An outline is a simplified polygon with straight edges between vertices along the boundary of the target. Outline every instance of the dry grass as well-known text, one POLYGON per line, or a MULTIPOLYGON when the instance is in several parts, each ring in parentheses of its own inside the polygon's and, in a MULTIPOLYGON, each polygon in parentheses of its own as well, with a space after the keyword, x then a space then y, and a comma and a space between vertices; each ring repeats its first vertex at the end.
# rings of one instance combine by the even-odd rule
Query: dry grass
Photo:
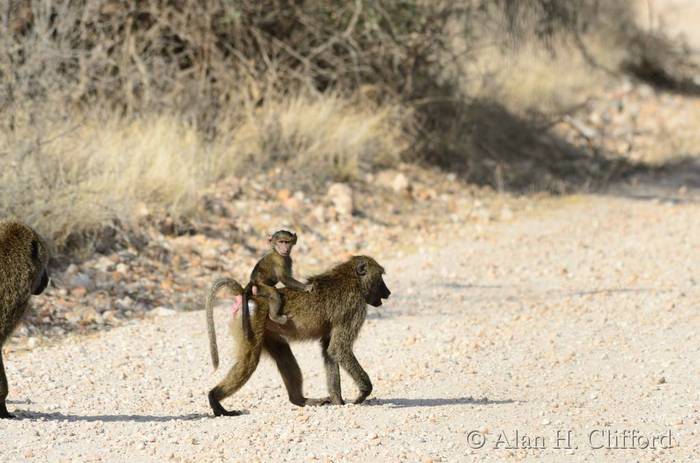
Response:
POLYGON ((197 161, 203 145, 195 131, 163 116, 156 119, 125 122, 113 120, 102 123, 91 121, 65 133, 66 126, 54 126, 46 132, 41 145, 30 146, 28 151, 9 154, 15 160, 0 175, 3 192, 0 202, 0 212, 24 218, 60 245, 64 245, 72 232, 95 231, 115 220, 130 222, 131 215, 137 203, 156 204, 176 214, 186 213, 192 209, 198 190, 205 181, 197 161))
POLYGON ((298 97, 273 102, 232 117, 215 141, 208 143, 197 130, 173 117, 164 115, 130 120, 89 118, 76 126, 47 122, 19 128, 12 134, 0 134, 0 146, 9 147, 0 157, 6 167, 0 173, 0 215, 18 217, 28 221, 62 248, 76 234, 90 234, 116 221, 132 224, 135 211, 146 208, 164 211, 175 217, 187 217, 195 213, 198 198, 209 185, 223 177, 256 167, 264 169, 282 162, 317 178, 354 179, 362 170, 395 162, 404 148, 401 113, 395 106, 369 107, 334 96, 315 97, 298 97))
MULTIPOLYGON (((607 79, 605 72, 591 67, 568 39, 548 47, 522 33, 519 47, 487 46, 503 43, 507 27, 468 34, 457 26, 453 37, 430 25, 424 35, 458 43, 443 73, 431 74, 438 54, 428 40, 400 44, 429 58, 420 74, 397 58, 395 38, 387 41, 392 46, 365 57, 391 69, 376 83, 378 66, 362 64, 362 73, 340 72, 356 57, 356 43, 340 56, 330 78, 324 69, 330 58, 317 56, 323 66, 308 67, 308 60, 285 60, 287 48, 273 47, 281 56, 263 66, 249 66, 254 60, 242 60, 241 69, 226 67, 238 61, 215 56, 216 79, 196 63, 187 64, 197 53, 173 54, 174 28, 159 24, 153 43, 119 36, 128 47, 120 47, 119 80, 112 75, 113 58, 89 47, 79 57, 80 66, 65 68, 62 57, 74 55, 72 40, 54 40, 59 29, 70 39, 80 30, 70 25, 100 23, 104 11, 89 21, 65 2, 66 15, 57 15, 56 31, 39 28, 29 41, 0 40, 1 46, 24 58, 19 69, 12 60, 0 64, 17 68, 0 101, 8 102, 0 116, 0 138, 0 180, 0 216, 13 215, 29 221, 61 248, 71 241, 70 236, 89 234, 117 221, 128 224, 143 207, 166 212, 176 218, 195 215, 201 193, 223 177, 256 169, 284 166, 307 185, 322 185, 323 180, 352 180, 362 172, 395 163, 406 150, 425 151, 421 159, 466 171, 466 179, 499 185, 509 181, 523 185, 541 175, 537 166, 554 164, 567 147, 543 148, 528 119, 533 113, 554 114, 572 108, 600 89, 607 79), (306 93, 323 74, 324 89, 335 88, 348 94, 369 87, 377 89, 375 101, 391 95, 405 105, 344 98, 331 93, 295 96, 274 93, 302 87, 306 93), (76 108, 109 108, 106 115, 88 115, 81 124, 66 120, 66 114, 80 114, 84 109, 63 109, 67 102, 76 102, 76 108), (515 159, 522 164, 509 176, 500 162, 515 159), (421 125, 421 136, 413 138, 406 127, 414 127, 414 110, 421 125), (283 79, 270 70, 284 61, 290 74, 283 79), (109 112, 116 107, 129 117, 117 118, 109 112), (66 69, 81 70, 78 77, 66 73, 66 69), (336 77, 347 85, 330 86, 336 77), (172 72, 160 68, 167 62, 173 66, 172 72), (305 84, 289 87, 290 80, 305 84)), ((616 69, 624 56, 624 47, 605 38, 619 28, 619 14, 606 13, 599 35, 585 40, 590 52, 605 68, 616 69)), ((230 53, 216 48, 215 34, 205 34, 190 44, 194 49, 230 53)), ((336 37, 336 29, 323 16, 315 25, 336 37)), ((52 11, 35 9, 36 24, 44 24, 52 11)), ((170 18, 176 24, 190 24, 191 15, 184 14, 170 18)), ((542 22, 537 14, 522 26, 527 30, 542 22)), ((136 28, 150 37, 152 24, 146 21, 136 28)), ((206 27, 212 27, 211 10, 200 18, 206 27)), ((610 2, 611 8, 627 11, 627 2, 610 2)), ((349 2, 344 14, 351 20, 356 2, 349 2)), ((118 8, 114 15, 132 15, 131 10, 118 8)), ((311 35, 300 34, 304 51, 311 35)), ((360 36, 373 45, 376 41, 372 34, 360 36)), ((324 52, 331 54, 344 47, 327 47, 324 52)), ((359 34, 373 23, 369 21, 354 32, 359 34)), ((218 32, 229 38, 228 25, 218 32)), ((249 49, 259 57, 258 43, 249 49)), ((115 32, 108 28, 102 32, 110 38, 115 32)), ((255 21, 240 27, 259 28, 255 21)), ((561 7, 572 8, 572 2, 560 2, 561 7)), ((410 19, 415 13, 398 9, 410 19)), ((533 0, 530 4, 552 4, 533 0)))
MULTIPOLYGON (((468 63, 469 75, 475 76, 466 83, 467 93, 483 98, 501 102, 505 107, 519 114, 533 110, 546 114, 559 113, 583 102, 589 96, 601 88, 601 83, 611 79, 604 70, 591 67, 578 50, 569 45, 553 45, 550 50, 536 43, 528 43, 516 49, 485 48, 468 63)), ((615 69, 624 56, 623 50, 610 47, 606 48, 592 40, 590 52, 594 54, 600 65, 610 69, 615 69)))
POLYGON ((219 169, 223 171, 235 170, 252 161, 265 168, 282 163, 322 179, 349 180, 356 178, 359 172, 368 170, 374 167, 390 165, 398 161, 400 154, 407 146, 403 129, 411 114, 401 112, 400 107, 391 105, 377 106, 370 103, 352 102, 332 95, 314 99, 300 98, 276 99, 259 109, 247 111, 242 120, 229 135, 224 143, 233 152, 221 157, 219 169))

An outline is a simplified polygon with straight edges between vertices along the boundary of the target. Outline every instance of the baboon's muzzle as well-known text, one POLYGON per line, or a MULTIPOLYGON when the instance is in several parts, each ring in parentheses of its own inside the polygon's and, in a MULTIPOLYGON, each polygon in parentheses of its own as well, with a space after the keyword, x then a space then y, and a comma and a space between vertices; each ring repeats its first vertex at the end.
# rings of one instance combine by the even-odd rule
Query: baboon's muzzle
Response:
POLYGON ((32 289, 32 294, 37 295, 41 294, 46 288, 49 282, 49 277, 48 272, 45 268, 41 274, 40 278, 38 278, 34 285, 32 289))
POLYGON ((386 285, 382 279, 380 279, 379 283, 369 299, 368 303, 374 307, 378 307, 382 305, 382 299, 387 299, 391 294, 391 292, 386 285))

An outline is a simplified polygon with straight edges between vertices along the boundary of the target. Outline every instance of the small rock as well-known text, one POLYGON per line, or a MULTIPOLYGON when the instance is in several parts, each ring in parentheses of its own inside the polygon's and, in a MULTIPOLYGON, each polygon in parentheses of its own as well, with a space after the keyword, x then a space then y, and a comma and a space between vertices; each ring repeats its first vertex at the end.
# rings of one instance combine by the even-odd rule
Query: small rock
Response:
POLYGON ((666 378, 662 376, 663 377, 661 377, 657 380, 657 384, 665 384, 666 382, 666 378))
POLYGON ((290 190, 286 189, 282 189, 277 192, 277 199, 283 202, 287 201, 291 196, 291 194, 290 190))
POLYGON ((84 287, 76 287, 71 290, 71 295, 78 297, 83 297, 86 295, 87 291, 88 290, 84 287))
POLYGON ((150 212, 148 207, 145 202, 140 202, 135 206, 134 210, 134 214, 139 218, 145 218, 149 216, 150 212))
POLYGON ((406 176, 402 173, 398 173, 394 178, 391 184, 394 191, 398 193, 402 193, 410 191, 411 186, 406 176))
POLYGON ((385 170, 377 174, 375 181, 378 186, 391 189, 398 193, 405 193, 411 191, 412 187, 408 179, 405 174, 391 170, 385 170))
POLYGON ((328 188, 327 197, 334 207, 339 216, 346 217, 351 216, 354 210, 353 190, 346 184, 340 183, 334 183, 328 188))
POLYGON ((128 295, 124 297, 115 301, 115 306, 120 310, 125 310, 131 307, 133 303, 133 301, 128 295))
POLYGON ((98 270, 102 272, 107 272, 112 268, 113 264, 113 262, 107 257, 103 256, 99 258, 97 262, 93 264, 94 269, 98 270))
POLYGON ((77 288, 83 288, 87 291, 94 289, 94 283, 91 279, 90 276, 84 273, 78 273, 71 277, 69 281, 69 285, 73 290, 77 288))
POLYGON ((160 306, 153 309, 154 314, 158 316, 172 316, 176 314, 177 312, 173 309, 162 306, 160 306))
POLYGON ((322 205, 317 205, 311 212, 312 215, 317 221, 322 223, 326 221, 326 210, 324 206, 322 205))

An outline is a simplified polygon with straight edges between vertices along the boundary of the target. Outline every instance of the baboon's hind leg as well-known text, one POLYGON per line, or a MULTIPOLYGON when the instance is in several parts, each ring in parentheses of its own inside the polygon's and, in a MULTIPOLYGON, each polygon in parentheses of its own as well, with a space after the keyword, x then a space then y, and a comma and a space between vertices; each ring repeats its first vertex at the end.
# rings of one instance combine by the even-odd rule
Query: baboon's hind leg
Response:
POLYGON ((241 354, 236 362, 231 368, 224 379, 208 393, 208 397, 210 405, 215 416, 236 416, 243 413, 237 410, 228 411, 219 403, 224 399, 230 396, 240 389, 247 381, 255 370, 259 361, 261 350, 261 346, 257 345, 250 346, 245 344, 241 349, 248 349, 241 354))
POLYGON ((303 379, 301 371, 288 343, 283 338, 276 336, 268 335, 265 339, 264 344, 264 348, 274 360, 276 364, 288 392, 290 402, 299 406, 312 405, 321 405, 329 403, 329 399, 311 399, 303 397, 303 379))
POLYGON ((9 413, 6 407, 6 398, 8 394, 9 390, 8 384, 6 376, 2 356, 2 345, 0 342, 0 419, 7 418, 14 418, 14 416, 9 413))

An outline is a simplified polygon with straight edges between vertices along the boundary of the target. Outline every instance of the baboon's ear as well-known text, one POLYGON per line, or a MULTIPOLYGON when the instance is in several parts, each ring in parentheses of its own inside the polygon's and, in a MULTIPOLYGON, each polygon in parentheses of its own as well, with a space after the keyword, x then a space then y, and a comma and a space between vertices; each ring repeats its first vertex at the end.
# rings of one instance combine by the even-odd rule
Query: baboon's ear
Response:
POLYGON ((271 243, 273 239, 273 235, 268 235, 268 242, 270 242, 271 243))
POLYGON ((293 239, 292 243, 295 244, 297 243, 297 235, 296 233, 292 233, 293 239))
POLYGON ((356 271, 357 275, 362 276, 366 275, 367 274, 368 266, 367 262, 363 261, 359 263, 358 263, 356 267, 356 271))

